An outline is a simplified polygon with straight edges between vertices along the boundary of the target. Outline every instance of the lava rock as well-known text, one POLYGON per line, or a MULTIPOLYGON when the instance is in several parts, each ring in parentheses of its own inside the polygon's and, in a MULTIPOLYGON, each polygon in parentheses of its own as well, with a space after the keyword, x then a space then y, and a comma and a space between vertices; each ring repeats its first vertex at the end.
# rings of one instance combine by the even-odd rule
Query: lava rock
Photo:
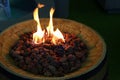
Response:
POLYGON ((49 76, 61 77, 68 73, 72 72, 80 68, 82 63, 84 62, 87 57, 88 53, 88 51, 87 47, 83 41, 80 38, 73 34, 69 33, 63 33, 65 41, 65 43, 60 40, 58 40, 58 43, 60 44, 54 45, 51 41, 50 42, 51 38, 47 36, 44 38, 48 39, 45 43, 39 44, 34 44, 32 39, 33 33, 34 32, 28 32, 30 33, 26 33, 20 36, 20 38, 12 47, 9 53, 9 54, 14 61, 16 65, 17 66, 26 71, 28 71, 34 74, 39 74, 45 76, 49 76))

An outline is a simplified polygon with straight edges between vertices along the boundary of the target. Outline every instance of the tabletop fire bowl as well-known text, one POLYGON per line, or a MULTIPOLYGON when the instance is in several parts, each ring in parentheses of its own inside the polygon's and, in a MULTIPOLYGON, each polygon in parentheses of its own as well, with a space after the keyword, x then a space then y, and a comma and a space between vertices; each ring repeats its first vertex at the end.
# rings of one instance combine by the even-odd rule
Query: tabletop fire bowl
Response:
MULTIPOLYGON (((22 22, 16 24, 11 26, 4 31, 0 34, 0 66, 2 67, 9 72, 20 77, 26 78, 29 79, 37 79, 46 80, 44 79, 55 80, 72 79, 72 78, 79 77, 93 70, 101 64, 105 57, 106 49, 106 47, 104 41, 100 36, 99 34, 94 31, 94 30, 87 26, 81 23, 76 22, 72 20, 62 19, 53 19, 53 23, 55 28, 60 28, 58 29, 62 32, 66 32, 77 35, 86 45, 88 49, 88 54, 85 61, 82 64, 80 68, 72 72, 68 73, 63 76, 58 77, 52 76, 54 77, 49 77, 37 74, 34 74, 30 72, 28 72, 22 69, 15 65, 14 60, 10 57, 9 52, 10 51, 12 46, 21 38, 19 37, 25 33, 31 32, 36 30, 36 22, 34 20, 30 20, 22 22)), ((41 24, 42 28, 48 26, 49 19, 45 18, 44 18, 42 19, 41 20, 41 24)))

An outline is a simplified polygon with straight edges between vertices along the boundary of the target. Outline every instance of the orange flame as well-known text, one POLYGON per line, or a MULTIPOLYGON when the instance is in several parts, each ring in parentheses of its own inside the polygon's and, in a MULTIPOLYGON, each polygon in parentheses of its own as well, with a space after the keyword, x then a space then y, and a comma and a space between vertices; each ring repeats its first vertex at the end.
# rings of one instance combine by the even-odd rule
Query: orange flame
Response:
POLYGON ((38 13, 38 9, 37 7, 34 11, 33 15, 34 19, 37 23, 37 33, 36 31, 33 35, 33 40, 35 44, 43 43, 44 41, 43 36, 44 38, 44 31, 42 31, 39 19, 38 13))
POLYGON ((44 4, 40 4, 39 2, 38 7, 39 8, 41 8, 45 6, 44 4))
POLYGON ((50 14, 50 19, 49 24, 47 28, 47 31, 49 36, 53 34, 53 29, 54 31, 53 24, 53 15, 55 10, 52 8, 51 7, 50 14))
POLYGON ((52 43, 56 45, 58 43, 56 42, 60 42, 57 40, 63 40, 61 41, 65 42, 64 38, 62 34, 58 28, 57 27, 56 31, 53 32, 52 43))
MULTIPOLYGON (((37 32, 33 33, 33 40, 35 44, 40 44, 45 42, 45 39, 47 39, 46 36, 53 38, 51 40, 52 43, 56 45, 60 43, 58 43, 60 39, 62 41, 60 42, 65 42, 64 38, 62 34, 59 30, 60 29, 56 29, 56 31, 54 31, 53 22, 53 15, 55 10, 52 8, 51 7, 50 14, 50 19, 48 27, 46 29, 48 34, 46 35, 44 34, 46 34, 45 30, 42 30, 39 19, 38 13, 38 9, 37 7, 34 11, 34 19, 37 23, 37 32)), ((41 8, 42 7, 44 7, 44 5, 39 5, 41 4, 37 5, 41 8)))

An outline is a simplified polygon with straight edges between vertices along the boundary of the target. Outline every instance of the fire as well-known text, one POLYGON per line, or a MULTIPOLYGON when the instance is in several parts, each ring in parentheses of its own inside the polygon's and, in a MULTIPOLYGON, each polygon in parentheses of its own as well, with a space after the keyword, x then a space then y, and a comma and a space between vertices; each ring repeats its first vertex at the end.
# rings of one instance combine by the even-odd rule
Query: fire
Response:
MULTIPOLYGON (((39 18, 38 13, 38 8, 36 8, 33 13, 34 20, 37 22, 37 32, 33 33, 33 42, 36 44, 40 44, 45 42, 47 38, 46 39, 46 35, 47 37, 51 37, 51 43, 55 44, 56 45, 60 43, 61 42, 65 42, 64 38, 62 34, 59 29, 56 29, 54 32, 53 21, 53 15, 55 10, 52 8, 51 7, 50 14, 50 19, 48 27, 47 26, 46 30, 42 30, 39 18), (47 36, 46 34, 47 32, 47 36)), ((40 5, 39 3, 40 8, 43 7, 44 7, 44 5, 40 5)))
POLYGON ((35 15, 33 15, 34 19, 37 23, 37 33, 36 31, 33 35, 33 40, 35 44, 39 44, 44 42, 44 31, 42 31, 42 30, 39 19, 38 13, 38 9, 37 7, 34 11, 34 13, 33 14, 35 15))
POLYGON ((65 42, 64 38, 62 34, 58 28, 57 27, 56 31, 53 32, 53 36, 52 41, 54 44, 58 44, 56 43, 60 41, 57 40, 63 40, 61 41, 65 42))
POLYGON ((55 10, 52 8, 51 7, 50 14, 50 19, 49 24, 47 28, 47 31, 49 36, 53 34, 53 29, 54 31, 53 26, 53 22, 52 18, 53 20, 53 15, 55 10))

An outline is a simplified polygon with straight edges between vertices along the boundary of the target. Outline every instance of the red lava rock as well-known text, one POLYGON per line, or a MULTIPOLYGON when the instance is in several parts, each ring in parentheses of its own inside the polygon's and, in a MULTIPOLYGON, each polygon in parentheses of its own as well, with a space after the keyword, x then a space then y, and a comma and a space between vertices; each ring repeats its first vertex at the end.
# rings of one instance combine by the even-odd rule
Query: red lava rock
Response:
POLYGON ((60 62, 66 62, 67 60, 67 58, 64 54, 64 56, 60 58, 60 62))
POLYGON ((28 64, 31 62, 31 58, 30 57, 26 57, 25 59, 25 63, 28 64))
POLYGON ((21 54, 21 51, 16 51, 13 53, 17 54, 21 54))
POLYGON ((72 72, 80 68, 82 63, 86 60, 88 54, 88 50, 86 45, 85 44, 80 38, 73 34, 67 33, 63 33, 65 39, 65 43, 61 42, 61 40, 58 40, 58 45, 54 45, 50 40, 52 39, 50 37, 46 36, 46 40, 48 37, 48 40, 41 44, 34 44, 33 40, 32 39, 32 32, 28 33, 26 33, 20 36, 20 38, 16 43, 11 49, 9 53, 10 53, 10 55, 14 61, 16 65, 17 66, 24 70, 31 72, 34 74, 39 74, 45 76, 63 76, 68 73, 72 72))

